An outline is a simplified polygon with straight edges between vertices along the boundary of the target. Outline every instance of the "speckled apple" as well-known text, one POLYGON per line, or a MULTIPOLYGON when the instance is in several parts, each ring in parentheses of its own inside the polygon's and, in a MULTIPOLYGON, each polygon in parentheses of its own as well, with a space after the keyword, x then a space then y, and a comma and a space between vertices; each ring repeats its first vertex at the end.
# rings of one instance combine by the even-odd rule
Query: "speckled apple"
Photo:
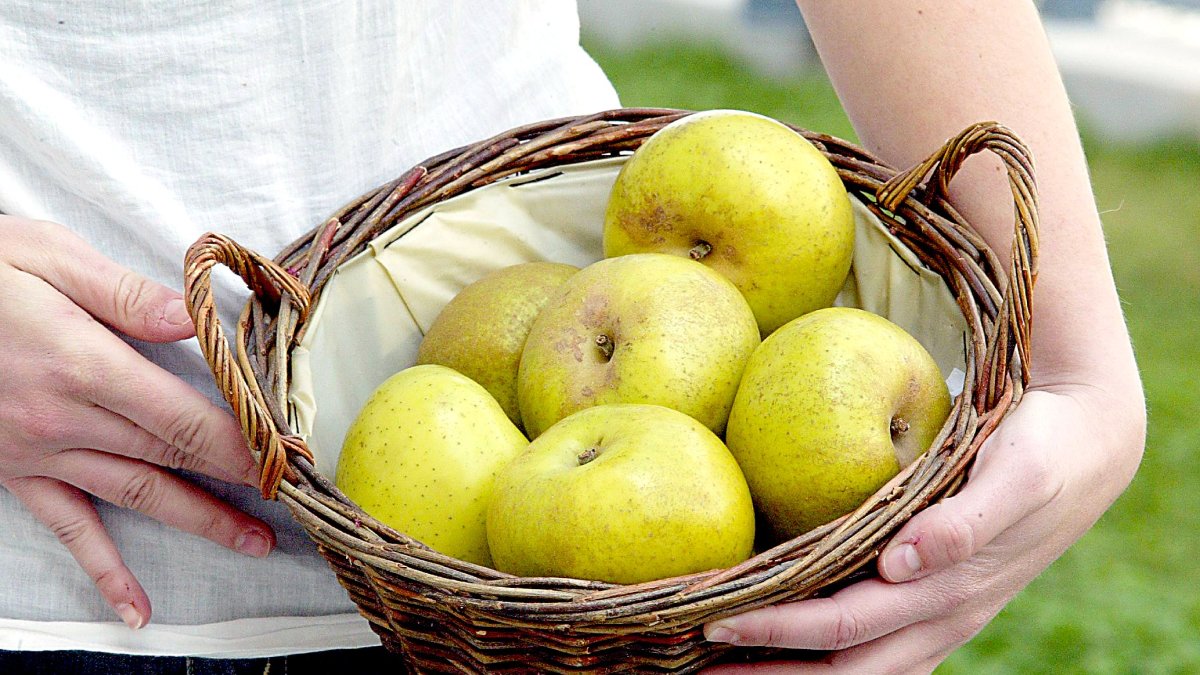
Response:
POLYGON ((745 363, 760 342, 758 328, 746 300, 728 280, 699 262, 663 254, 637 254, 596 261, 568 279, 536 318, 527 338, 518 373, 518 399, 523 423, 531 439, 570 414, 591 406, 612 403, 642 403, 662 405, 692 416, 718 434, 723 432, 745 363))
POLYGON ((697 259, 730 279, 745 296, 764 336, 804 313, 831 305, 847 278, 854 248, 854 218, 848 192, 828 159, 801 135, 775 120, 743 111, 719 110, 694 114, 667 125, 648 139, 622 167, 611 192, 605 216, 603 246, 606 257, 645 252, 665 253, 697 259))
POLYGON ((481 384, 499 403, 514 424, 521 426, 516 383, 520 358, 528 332, 534 319, 557 288, 579 269, 571 265, 552 262, 529 262, 502 268, 463 288, 441 311, 422 339, 417 356, 417 364, 437 364, 452 368, 481 384))
POLYGON ((789 323, 764 340, 747 365, 730 417, 725 441, 744 472, 760 514, 775 541, 789 539, 853 510, 929 447, 946 421, 952 402, 937 363, 914 337, 884 318, 859 309, 838 307, 814 311, 789 323))
POLYGON ((728 450, 709 429, 682 413, 655 405, 613 404, 587 408, 557 423, 533 442, 498 478, 487 522, 488 538, 497 569, 518 575, 568 577, 630 584, 731 566, 750 556, 755 532, 753 504, 741 471, 728 450))
POLYGON ((446 555, 482 565, 492 564, 487 545, 485 518, 496 475, 529 444, 486 389, 466 376, 440 365, 419 365, 392 375, 374 391, 347 432, 337 466, 336 485, 353 501, 374 518, 446 555))

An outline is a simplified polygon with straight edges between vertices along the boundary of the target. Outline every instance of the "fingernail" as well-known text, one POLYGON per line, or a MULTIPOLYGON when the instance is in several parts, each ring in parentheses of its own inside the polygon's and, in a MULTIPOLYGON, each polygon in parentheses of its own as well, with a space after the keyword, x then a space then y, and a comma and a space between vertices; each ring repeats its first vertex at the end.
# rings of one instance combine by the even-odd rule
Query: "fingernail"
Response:
POLYGON ((741 641, 741 636, 727 626, 719 623, 706 625, 704 632, 706 639, 711 642, 717 642, 738 645, 741 641))
POLYGON ((132 604, 128 603, 123 603, 116 606, 116 611, 124 623, 130 628, 134 630, 140 629, 144 624, 144 619, 132 604))
POLYGON ((235 542, 235 546, 238 551, 246 555, 258 558, 262 558, 267 556, 270 550, 270 542, 264 535, 255 530, 250 530, 241 534, 235 542))
POLYGON ((884 561, 884 567, 890 580, 898 582, 909 580, 921 570, 922 562, 916 548, 911 544, 906 543, 898 546, 888 553, 884 561))
POLYGON ((164 313, 163 317, 166 322, 173 326, 183 326, 191 324, 191 319, 183 300, 180 298, 176 298, 167 302, 164 308, 164 313))

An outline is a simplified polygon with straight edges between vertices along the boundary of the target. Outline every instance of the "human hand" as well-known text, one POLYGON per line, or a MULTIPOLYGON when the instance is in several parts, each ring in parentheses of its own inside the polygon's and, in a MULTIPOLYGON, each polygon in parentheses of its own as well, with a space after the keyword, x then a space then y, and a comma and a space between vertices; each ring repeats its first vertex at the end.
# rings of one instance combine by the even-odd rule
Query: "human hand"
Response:
POLYGON ((60 225, 0 215, 0 406, 0 482, 60 539, 122 621, 136 629, 150 619, 151 607, 146 593, 122 559, 88 495, 140 512, 169 525, 255 557, 266 556, 274 544, 274 534, 268 524, 240 511, 167 469, 186 469, 233 482, 255 485, 258 474, 237 423, 189 385, 145 359, 109 329, 143 341, 170 342, 195 336, 181 296, 114 263, 60 225))
POLYGON ((858 582, 826 598, 772 606, 708 624, 704 633, 712 641, 825 652, 792 662, 715 667, 705 673, 929 673, 956 648, 974 636, 1020 591, 1088 529, 1131 481, 1144 445, 1145 414, 1137 383, 1129 390, 1106 390, 1083 385, 1050 386, 1027 391, 1021 402, 982 447, 965 487, 957 494, 915 515, 892 539, 877 561, 881 578, 858 582))

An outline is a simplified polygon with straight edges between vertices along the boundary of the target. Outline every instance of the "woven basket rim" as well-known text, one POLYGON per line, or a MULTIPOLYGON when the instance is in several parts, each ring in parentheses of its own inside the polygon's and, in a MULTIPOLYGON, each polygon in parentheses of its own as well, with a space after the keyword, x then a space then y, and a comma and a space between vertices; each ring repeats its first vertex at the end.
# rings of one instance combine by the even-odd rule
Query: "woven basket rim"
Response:
POLYGON ((944 278, 968 323, 966 383, 932 449, 851 514, 762 553, 733 568, 627 586, 575 579, 519 578, 441 555, 369 517, 315 470, 304 442, 291 431, 286 413, 290 350, 304 333, 307 312, 338 265, 403 217, 444 199, 532 169, 628 154, 658 129, 692 111, 628 108, 535 123, 432 157, 389 182, 354 199, 269 261, 220 235, 206 235, 191 248, 185 266, 186 294, 203 350, 261 465, 263 495, 282 500, 313 538, 364 615, 389 647, 420 663, 423 653, 457 654, 470 662, 487 663, 509 630, 516 644, 539 644, 538 657, 500 656, 550 669, 567 668, 584 654, 648 654, 646 664, 682 663, 687 670, 716 658, 727 647, 704 643, 698 627, 705 621, 773 603, 822 594, 861 575, 890 535, 917 510, 958 490, 979 446, 1019 399, 1028 378, 1029 306, 1037 259, 1036 192, 1029 153, 1010 130, 989 121, 968 127, 922 163, 899 173, 852 143, 790 125, 831 160, 846 186, 925 264, 944 278), (1005 164, 1013 191, 1016 217, 1012 263, 1008 270, 945 198, 948 183, 967 156, 986 150, 996 153, 1005 164), (214 264, 224 264, 243 277, 254 292, 239 321, 236 358, 229 350, 214 311, 208 277, 214 264), (460 638, 438 652, 413 626, 422 621, 460 638))

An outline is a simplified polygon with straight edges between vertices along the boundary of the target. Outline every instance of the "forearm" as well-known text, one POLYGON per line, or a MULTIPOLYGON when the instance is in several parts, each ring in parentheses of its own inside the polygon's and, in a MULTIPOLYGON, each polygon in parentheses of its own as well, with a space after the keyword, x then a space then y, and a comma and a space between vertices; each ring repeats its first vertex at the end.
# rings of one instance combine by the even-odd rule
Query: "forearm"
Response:
MULTIPOLYGON (((994 119, 1013 129, 1033 152, 1040 197, 1041 243, 1040 272, 1035 291, 1032 365, 1035 383, 1046 386, 1078 380, 1081 372, 1100 376, 1109 386, 1139 394, 1133 359, 1108 262, 1102 231, 1072 111, 1033 3, 1022 1, 968 2, 865 0, 841 3, 799 0, 816 46, 862 143, 889 163, 904 169, 925 158, 950 136, 974 122, 994 119)), ((1012 242, 1013 207, 1007 180, 998 159, 981 155, 968 161, 951 186, 951 199, 1005 261, 1012 242)))
MULTIPOLYGON (((928 672, 985 625, 1014 595, 1081 536, 1128 485, 1139 462, 1144 441, 1145 413, 1138 375, 1111 273, 1084 157, 1067 98, 1032 2, 1009 1, 798 0, 825 66, 865 147, 901 170, 918 163, 971 123, 994 120, 1011 128, 1032 150, 1040 195, 1040 268, 1033 301, 1032 383, 1023 399, 984 442, 960 491, 911 516, 878 554, 880 578, 862 581, 837 591, 833 596, 760 609, 707 626, 708 638, 738 644, 832 651, 818 667, 788 663, 791 672, 928 672)), ((984 154, 968 160, 951 185, 951 200, 1005 260, 1013 237, 1013 201, 1006 175, 998 159, 984 154)))

